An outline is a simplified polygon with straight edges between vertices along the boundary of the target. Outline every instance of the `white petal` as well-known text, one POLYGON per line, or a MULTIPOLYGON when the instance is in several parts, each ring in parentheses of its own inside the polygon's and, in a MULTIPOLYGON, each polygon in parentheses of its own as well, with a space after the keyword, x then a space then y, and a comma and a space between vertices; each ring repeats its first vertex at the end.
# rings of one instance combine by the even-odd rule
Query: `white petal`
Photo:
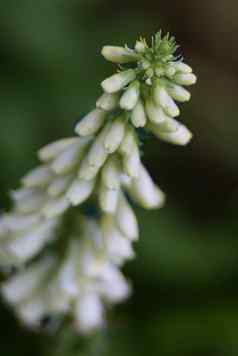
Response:
POLYGON ((172 64, 176 71, 181 72, 186 74, 187 73, 192 73, 192 68, 186 64, 180 61, 176 62, 172 62, 174 63, 172 64))
POLYGON ((97 101, 96 105, 99 109, 107 111, 111 111, 117 108, 117 107, 119 103, 119 93, 111 94, 104 93, 97 101))
POLYGON ((134 253, 131 245, 131 241, 127 238, 122 235, 115 225, 114 218, 110 215, 105 215, 102 220, 102 228, 103 234, 105 241, 105 245, 107 249, 107 253, 111 260, 112 261, 117 264, 121 265, 125 260, 130 259, 134 257, 134 253))
POLYGON ((10 278, 7 282, 3 283, 1 290, 2 295, 8 302, 12 304, 16 304, 21 302, 31 295, 42 283, 52 267, 54 262, 54 259, 47 257, 42 260, 38 263, 32 265, 22 272, 19 273, 15 276, 10 278))
POLYGON ((52 162, 51 167, 56 174, 60 174, 61 175, 70 173, 79 166, 79 164, 85 149, 87 146, 89 141, 84 139, 81 140, 72 145, 64 151, 52 162))
POLYGON ((110 124, 107 124, 105 128, 102 131, 97 137, 95 141, 90 148, 88 153, 87 158, 89 165, 98 167, 99 168, 104 164, 108 155, 108 153, 106 150, 104 143, 106 137, 109 130, 111 126, 110 124))
POLYGON ((176 100, 180 102, 186 102, 190 100, 191 96, 191 94, 185 89, 182 86, 174 84, 175 83, 169 82, 167 84, 167 90, 170 95, 176 100))
POLYGON ((101 52, 105 59, 114 63, 124 64, 127 63, 137 61, 139 57, 138 56, 133 50, 130 50, 124 47, 112 46, 104 46, 101 52))
POLYGON ((131 181, 131 185, 129 189, 129 192, 134 199, 145 208, 147 209, 151 209, 158 208, 163 206, 165 201, 165 196, 163 192, 154 184, 150 176, 145 168, 141 165, 139 177, 131 181))
POLYGON ((111 213, 111 214, 115 213, 117 207, 118 199, 119 192, 116 190, 109 189, 103 185, 101 185, 99 192, 99 200, 101 209, 106 213, 111 213))
POLYGON ((115 74, 112 76, 103 81, 102 84, 101 84, 104 91, 110 94, 115 93, 119 91, 136 78, 136 74, 134 70, 130 69, 116 74, 115 74))
POLYGON ((130 111, 135 107, 138 101, 140 93, 140 85, 138 81, 134 81, 123 94, 120 100, 120 107, 125 110, 130 111))
POLYGON ((15 203, 15 208, 17 212, 25 214, 29 214, 37 212, 41 209, 45 202, 47 197, 45 193, 40 189, 33 189, 23 188, 12 192, 11 195, 15 203))
POLYGON ((147 120, 145 111, 143 103, 140 99, 137 103, 137 104, 133 110, 131 116, 131 120, 132 124, 137 128, 146 126, 145 125, 147 120))
POLYGON ((153 94, 155 102, 157 105, 162 107, 166 114, 173 117, 179 116, 180 112, 179 109, 173 100, 167 92, 165 88, 162 86, 157 84, 154 88, 154 90, 153 94))
POLYGON ((78 138, 65 138, 67 139, 62 139, 53 143, 49 144, 41 149, 39 150, 38 154, 40 159, 43 161, 47 162, 53 159, 57 156, 63 151, 74 143, 78 141, 78 138))
POLYGON ((197 80, 196 76, 192 73, 186 73, 188 74, 181 73, 177 73, 173 78, 173 79, 177 84, 182 85, 189 86, 195 84, 197 80))
POLYGON ((88 199, 92 193, 94 188, 95 182, 94 180, 87 181, 85 180, 80 179, 76 179, 73 183, 68 192, 67 193, 67 197, 74 206, 76 206, 82 203, 88 199))
POLYGON ((7 252, 8 252, 14 257, 18 259, 19 261, 24 262, 38 254, 45 244, 51 241, 55 238, 55 229, 59 221, 54 219, 52 220, 48 220, 44 223, 41 224, 33 229, 27 233, 19 236, 5 246, 7 252))
POLYGON ((70 206, 70 202, 65 196, 50 200, 44 207, 42 211, 42 214, 48 219, 50 219, 63 214, 63 213, 67 211, 70 206))
POLYGON ((40 214, 20 215, 22 214, 10 214, 6 215, 6 222, 8 230, 8 231, 12 233, 17 232, 28 229, 29 228, 33 225, 39 223, 40 219, 41 219, 40 214))
POLYGON ((133 240, 137 240, 139 235, 139 230, 137 220, 135 215, 132 209, 129 205, 125 198, 122 195, 119 200, 119 202, 116 215, 116 221, 119 228, 123 235, 133 241, 133 240))
POLYGON ((55 178, 49 186, 48 191, 47 191, 50 197, 54 198, 58 197, 64 193, 69 187, 72 182, 73 178, 73 175, 69 175, 65 176, 60 176, 55 178))
POLYGON ((139 173, 140 163, 140 153, 138 147, 134 147, 134 148, 130 153, 129 155, 125 155, 123 158, 123 168, 125 173, 131 177, 135 178, 137 177, 139 173))
POLYGON ((105 120, 107 114, 106 112, 102 110, 97 108, 84 117, 76 126, 75 131, 78 135, 83 136, 93 135, 97 133, 98 131, 102 126, 105 120))
MULTIPOLYGON (((178 126, 177 130, 172 132, 165 131, 161 131, 160 127, 156 125, 151 125, 151 124, 148 126, 154 135, 164 141, 168 142, 172 144, 179 145, 183 146, 188 144, 192 138, 192 133, 183 125, 177 122, 176 123, 178 126)), ((169 121, 173 120, 171 117, 169 121)))
POLYGON ((120 174, 121 176, 120 168, 118 160, 113 157, 109 159, 108 160, 103 168, 102 173, 102 180, 104 185, 109 189, 119 189, 120 185, 120 174))
POLYGON ((153 101, 150 99, 149 98, 146 102, 146 112, 151 122, 156 123, 156 124, 161 123, 169 117, 165 114, 165 113, 163 109, 159 106, 155 105, 153 101))
POLYGON ((39 326, 41 319, 46 315, 48 311, 46 301, 43 296, 38 296, 21 305, 18 307, 17 312, 18 316, 25 325, 30 326, 39 326))
POLYGON ((113 265, 108 263, 104 267, 102 277, 102 281, 100 284, 101 292, 104 298, 109 302, 113 303, 117 303, 122 301, 128 297, 130 295, 131 289, 129 285, 126 280, 117 268, 113 265))
POLYGON ((125 120, 122 118, 118 118, 114 120, 110 127, 109 127, 105 137, 104 144, 104 146, 106 150, 108 153, 112 153, 116 151, 120 145, 123 139, 125 131, 125 120))
POLYGON ((52 171, 49 167, 44 165, 45 166, 40 166, 36 168, 22 178, 22 184, 27 188, 32 188, 43 187, 50 183, 53 177, 53 175, 52 171))
POLYGON ((93 331, 93 330, 103 326, 104 324, 104 312, 102 304, 97 294, 87 294, 82 296, 78 300, 76 304, 75 316, 76 318, 76 326, 79 331, 83 333, 87 333, 93 331))

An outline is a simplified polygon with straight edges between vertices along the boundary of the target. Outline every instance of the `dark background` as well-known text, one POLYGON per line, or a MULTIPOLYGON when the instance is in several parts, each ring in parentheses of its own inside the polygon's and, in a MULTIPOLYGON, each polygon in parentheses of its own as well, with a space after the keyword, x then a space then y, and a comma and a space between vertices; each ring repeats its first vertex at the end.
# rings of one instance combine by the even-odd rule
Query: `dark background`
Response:
POLYGON ((193 68, 199 79, 193 93, 191 102, 183 106, 181 119, 194 133, 193 143, 186 148, 173 147, 152 138, 146 141, 144 161, 157 182, 167 194, 167 206, 159 211, 149 212, 137 209, 142 236, 136 247, 137 259, 126 266, 125 273, 134 283, 134 294, 128 302, 114 309, 109 316, 109 328, 87 340, 82 340, 68 326, 56 333, 31 333, 23 329, 14 318, 13 314, 3 305, 0 310, 0 355, 20 356, 73 356, 92 355, 119 356, 123 355, 222 356, 238 355, 238 223, 237 219, 238 179, 238 105, 238 0, 155 0, 140 1, 124 0, 40 0, 0 0, 0 204, 2 208, 9 206, 8 191, 18 185, 19 178, 37 163, 36 152, 41 146, 55 139, 72 134, 74 125, 78 118, 91 110, 100 91, 100 82, 114 70, 99 54, 103 44, 127 44, 132 46, 141 34, 148 38, 159 29, 173 33, 181 45, 185 59, 193 68))

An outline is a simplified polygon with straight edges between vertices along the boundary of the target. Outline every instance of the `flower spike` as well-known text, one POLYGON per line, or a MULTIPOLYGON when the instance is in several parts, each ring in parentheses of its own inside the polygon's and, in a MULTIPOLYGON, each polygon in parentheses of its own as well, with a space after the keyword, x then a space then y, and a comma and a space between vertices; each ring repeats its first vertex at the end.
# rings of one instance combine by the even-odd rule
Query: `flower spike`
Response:
POLYGON ((29 327, 40 327, 44 317, 58 313, 65 315, 71 315, 78 332, 85 334, 105 325, 105 312, 108 305, 123 301, 131 292, 131 287, 122 274, 120 268, 126 261, 134 257, 133 244, 139 237, 139 226, 131 204, 131 200, 146 209, 156 209, 162 207, 165 201, 165 194, 153 181, 141 160, 138 128, 148 131, 160 139, 176 145, 186 145, 192 137, 191 132, 183 125, 174 119, 180 115, 180 110, 176 102, 188 102, 191 96, 184 86, 190 86, 196 82, 196 77, 189 66, 176 56, 177 46, 175 39, 168 34, 163 36, 161 30, 153 38, 150 46, 142 37, 137 41, 134 48, 109 46, 103 47, 102 54, 106 60, 118 65, 117 72, 102 82, 103 93, 97 101, 94 109, 77 123, 75 130, 77 136, 63 139, 48 145, 41 149, 38 154, 41 164, 22 179, 20 188, 11 194, 13 202, 12 210, 0 216, 0 266, 15 266, 16 272, 2 284, 1 293, 6 302, 12 306, 20 320, 29 327))

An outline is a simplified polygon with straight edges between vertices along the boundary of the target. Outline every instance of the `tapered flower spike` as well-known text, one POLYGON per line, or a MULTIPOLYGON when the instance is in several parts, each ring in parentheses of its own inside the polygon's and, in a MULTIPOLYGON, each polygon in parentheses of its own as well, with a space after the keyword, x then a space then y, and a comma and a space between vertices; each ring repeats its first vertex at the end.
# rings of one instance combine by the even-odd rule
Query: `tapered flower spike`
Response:
POLYGON ((141 128, 153 134, 160 139, 176 145, 186 145, 192 137, 191 131, 174 119, 181 113, 176 102, 187 102, 192 95, 182 86, 188 86, 197 82, 191 68, 175 55, 177 46, 174 38, 159 32, 153 37, 150 47, 142 37, 136 43, 134 49, 126 47, 105 46, 102 50, 102 55, 109 61, 119 65, 117 72, 102 82, 103 94, 98 98, 95 108, 77 123, 75 129, 76 137, 62 139, 46 146, 38 152, 41 165, 23 177, 20 188, 11 193, 13 204, 12 210, 0 216, 0 266, 15 266, 16 272, 2 284, 1 291, 3 298, 14 308, 19 319, 28 327, 40 327, 42 318, 59 313, 64 315, 71 314, 76 330, 81 333, 87 333, 106 324, 106 306, 123 301, 131 292, 131 287, 120 271, 120 267, 128 260, 134 257, 133 244, 139 237, 139 229, 137 220, 131 204, 131 200, 146 209, 154 209, 162 207, 165 201, 165 195, 160 188, 156 186, 142 162, 140 155, 141 145, 137 129, 141 128))

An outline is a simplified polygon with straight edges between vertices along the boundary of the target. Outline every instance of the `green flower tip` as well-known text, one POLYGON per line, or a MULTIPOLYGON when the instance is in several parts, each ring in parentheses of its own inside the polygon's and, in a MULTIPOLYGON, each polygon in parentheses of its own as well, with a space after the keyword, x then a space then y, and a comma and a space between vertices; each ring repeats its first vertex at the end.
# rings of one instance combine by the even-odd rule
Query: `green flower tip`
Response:
POLYGON ((124 47, 112 46, 104 46, 102 50, 102 54, 106 60, 118 64, 121 71, 125 71, 125 69, 132 69, 136 75, 137 79, 151 86, 154 79, 164 77, 168 79, 175 79, 180 82, 179 84, 191 85, 196 82, 196 77, 192 74, 192 69, 184 63, 180 56, 176 56, 176 52, 179 47, 176 42, 175 38, 168 33, 164 36, 160 30, 152 38, 150 46, 145 39, 141 37, 136 43, 133 49, 129 48, 126 44, 124 47), (184 80, 176 77, 177 74, 181 75, 181 73, 185 74, 188 79, 185 84, 184 80))

